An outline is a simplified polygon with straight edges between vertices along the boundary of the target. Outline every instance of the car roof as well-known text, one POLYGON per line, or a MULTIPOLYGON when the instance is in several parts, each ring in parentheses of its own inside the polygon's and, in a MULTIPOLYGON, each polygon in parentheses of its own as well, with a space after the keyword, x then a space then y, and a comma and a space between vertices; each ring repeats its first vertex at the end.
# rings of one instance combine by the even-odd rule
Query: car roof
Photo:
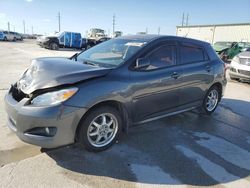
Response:
POLYGON ((143 35, 129 35, 118 37, 118 39, 122 39, 135 40, 141 40, 147 42, 149 42, 160 39, 164 40, 165 39, 170 39, 182 42, 189 42, 198 44, 203 45, 211 45, 207 42, 198 40, 189 38, 176 36, 166 35, 159 35, 143 34, 145 35, 141 34, 143 35))

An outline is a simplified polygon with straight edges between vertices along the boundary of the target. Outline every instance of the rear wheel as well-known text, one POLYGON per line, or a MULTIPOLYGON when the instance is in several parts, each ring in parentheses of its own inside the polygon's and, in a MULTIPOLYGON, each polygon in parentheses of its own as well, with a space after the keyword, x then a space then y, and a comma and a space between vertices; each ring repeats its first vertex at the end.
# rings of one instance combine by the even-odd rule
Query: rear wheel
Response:
POLYGON ((219 102, 221 93, 220 89, 216 86, 214 86, 210 88, 207 93, 204 99, 203 104, 203 111, 207 114, 209 115, 213 113, 217 107, 219 102))
POLYGON ((58 44, 54 42, 52 42, 52 44, 51 42, 49 46, 51 50, 58 50, 59 48, 58 44))
POLYGON ((79 137, 79 143, 87 150, 96 152, 104 150, 108 148, 114 144, 114 143, 118 138, 121 132, 122 122, 119 112, 114 108, 108 106, 104 106, 99 108, 98 108, 90 112, 87 116, 81 123, 80 128, 78 133, 79 137))

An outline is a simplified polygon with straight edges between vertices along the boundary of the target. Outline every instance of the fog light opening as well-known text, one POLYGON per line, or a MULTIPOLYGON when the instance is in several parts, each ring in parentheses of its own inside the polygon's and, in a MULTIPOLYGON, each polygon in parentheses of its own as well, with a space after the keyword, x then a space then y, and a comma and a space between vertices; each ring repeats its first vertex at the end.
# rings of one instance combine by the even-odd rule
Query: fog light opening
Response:
POLYGON ((56 132, 57 132, 57 128, 55 127, 35 127, 37 128, 33 128, 25 132, 25 134, 34 135, 38 136, 51 137, 55 136, 56 132))

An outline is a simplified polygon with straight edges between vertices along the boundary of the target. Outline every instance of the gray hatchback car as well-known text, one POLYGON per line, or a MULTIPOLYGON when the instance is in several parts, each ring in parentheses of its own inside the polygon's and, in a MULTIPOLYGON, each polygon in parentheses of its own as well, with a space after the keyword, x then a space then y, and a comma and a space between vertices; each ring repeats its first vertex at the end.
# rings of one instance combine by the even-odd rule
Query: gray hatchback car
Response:
POLYGON ((116 38, 100 44, 88 50, 84 51, 69 58, 39 58, 32 61, 31 65, 24 73, 20 80, 13 84, 5 97, 6 110, 8 114, 8 125, 17 135, 23 141, 46 148, 53 148, 77 142, 84 146, 88 151, 101 151, 111 146, 118 138, 122 131, 127 131, 130 126, 154 120, 197 108, 210 115, 216 108, 222 96, 226 82, 224 63, 218 57, 212 47, 208 43, 196 40, 171 36, 145 35, 136 35, 116 38))

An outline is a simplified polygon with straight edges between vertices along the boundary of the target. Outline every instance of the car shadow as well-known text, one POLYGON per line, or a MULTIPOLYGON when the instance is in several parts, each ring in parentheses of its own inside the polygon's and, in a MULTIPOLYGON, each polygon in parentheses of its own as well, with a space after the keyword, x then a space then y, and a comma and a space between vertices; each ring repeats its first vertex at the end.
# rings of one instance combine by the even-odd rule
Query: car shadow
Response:
MULTIPOLYGON (((230 105, 226 108, 221 104, 212 116, 201 115, 194 112, 188 112, 148 123, 131 128, 128 134, 122 136, 119 142, 109 149, 105 151, 97 153, 92 153, 85 150, 76 144, 60 148, 54 150, 46 151, 47 155, 53 159, 61 167, 76 173, 73 178, 80 181, 84 175, 91 175, 103 177, 112 178, 129 182, 137 182, 152 185, 182 185, 207 186, 230 183, 241 179, 250 176, 250 169, 248 163, 250 159, 245 157, 250 156, 250 148, 249 143, 245 140, 250 131, 237 129, 242 126, 240 121, 230 122, 237 127, 232 127, 228 121, 226 113, 230 116, 235 113, 230 110, 230 105), (225 149, 228 150, 228 156, 221 155, 225 149), (218 149, 221 142, 222 147, 218 149), (223 132, 224 129, 228 130, 223 132)), ((250 105, 249 102, 229 99, 223 99, 228 104, 237 103, 241 106, 250 105)), ((247 117, 241 116, 243 122, 249 120, 247 117)))

